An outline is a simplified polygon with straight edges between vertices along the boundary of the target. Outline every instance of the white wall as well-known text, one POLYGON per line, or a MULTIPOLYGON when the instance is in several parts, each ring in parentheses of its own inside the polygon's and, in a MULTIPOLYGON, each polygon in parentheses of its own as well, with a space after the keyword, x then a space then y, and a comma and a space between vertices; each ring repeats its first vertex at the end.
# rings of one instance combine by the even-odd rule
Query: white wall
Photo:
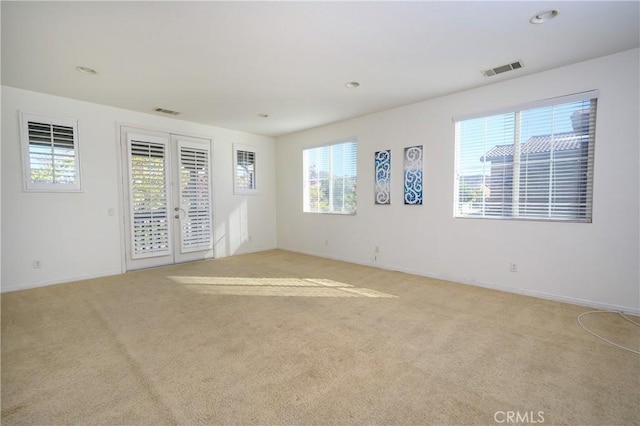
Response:
POLYGON ((278 244, 280 248, 490 287, 583 304, 640 312, 639 151, 640 84, 639 51, 635 49, 610 56, 455 94, 282 137, 277 139, 278 244), (592 224, 459 219, 453 219, 454 167, 454 133, 453 116, 485 111, 592 89, 600 90, 597 115, 593 220, 592 224), (358 140, 358 211, 356 216, 302 214, 302 151, 305 147, 342 140, 355 135, 358 140), (405 206, 402 202, 402 153, 404 147, 420 144, 425 147, 424 206, 405 206), (373 201, 374 151, 391 148, 392 152, 392 206, 376 206, 373 201), (518 273, 509 272, 509 262, 518 262, 518 273), (377 263, 373 260, 375 245, 380 247, 377 263))
POLYGON ((2 214, 2 291, 7 291, 123 272, 122 213, 119 192, 117 145, 118 125, 123 124, 213 139, 213 180, 215 244, 215 257, 276 248, 275 212, 275 142, 273 138, 196 124, 150 114, 146 114, 2 86, 2 179, 2 214), (18 110, 78 119, 83 193, 23 193, 23 178, 19 136, 18 110), (258 195, 244 196, 234 195, 232 185, 232 143, 240 143, 255 146, 258 154, 257 176, 260 191, 258 195), (41 269, 33 269, 33 260, 41 260, 41 269), (107 215, 110 207, 121 213, 114 216, 107 215))

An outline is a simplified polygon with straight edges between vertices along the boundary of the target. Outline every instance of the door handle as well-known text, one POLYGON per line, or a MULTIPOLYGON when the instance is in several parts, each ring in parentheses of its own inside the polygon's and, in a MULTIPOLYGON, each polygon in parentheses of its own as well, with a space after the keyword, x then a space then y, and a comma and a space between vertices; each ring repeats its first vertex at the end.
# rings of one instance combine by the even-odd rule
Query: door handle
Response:
POLYGON ((174 210, 176 213, 174 216, 175 219, 181 219, 181 211, 182 213, 185 218, 187 214, 186 212, 182 207, 178 206, 179 207, 175 207, 174 210))

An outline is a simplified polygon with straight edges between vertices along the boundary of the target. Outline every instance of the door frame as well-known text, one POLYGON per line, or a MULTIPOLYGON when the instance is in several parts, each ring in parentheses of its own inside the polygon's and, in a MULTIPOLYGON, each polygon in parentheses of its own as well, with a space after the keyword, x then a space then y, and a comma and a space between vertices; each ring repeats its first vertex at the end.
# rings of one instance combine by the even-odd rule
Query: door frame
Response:
MULTIPOLYGON (((127 136, 128 132, 168 137, 171 156, 174 163, 177 152, 177 147, 172 145, 173 138, 192 138, 209 141, 209 182, 211 217, 211 249, 207 251, 206 255, 197 259, 184 260, 183 262, 198 260, 211 259, 216 257, 216 227, 215 218, 216 204, 215 197, 216 191, 214 175, 215 168, 214 161, 215 156, 214 149, 215 145, 214 138, 209 135, 184 132, 123 122, 115 123, 118 185, 117 189, 119 205, 117 209, 118 215, 120 238, 120 256, 122 273, 135 270, 128 268, 127 264, 129 244, 128 240, 127 223, 129 219, 129 206, 128 193, 124 186, 129 184, 129 171, 126 165, 129 155, 126 148, 127 142, 127 136)), ((169 164, 170 173, 175 173, 179 166, 169 164)), ((178 263, 174 261, 167 264, 156 265, 157 267, 168 266, 178 263)), ((172 245, 172 252, 176 246, 172 245)))
POLYGON ((210 236, 211 240, 206 248, 199 248, 182 251, 182 217, 178 223, 174 222, 173 233, 173 251, 174 263, 181 263, 206 259, 213 257, 214 237, 214 233, 212 195, 212 148, 210 139, 197 138, 175 134, 170 134, 169 145, 174 156, 170 161, 171 172, 173 179, 172 197, 175 197, 174 204, 171 209, 171 216, 177 215, 181 216, 186 213, 180 202, 181 188, 180 176, 182 163, 180 161, 180 150, 182 146, 189 147, 196 149, 200 148, 198 145, 208 142, 208 174, 209 179, 208 186, 209 210, 209 215, 211 230, 210 236), (207 252, 210 254, 202 256, 202 252, 207 252))

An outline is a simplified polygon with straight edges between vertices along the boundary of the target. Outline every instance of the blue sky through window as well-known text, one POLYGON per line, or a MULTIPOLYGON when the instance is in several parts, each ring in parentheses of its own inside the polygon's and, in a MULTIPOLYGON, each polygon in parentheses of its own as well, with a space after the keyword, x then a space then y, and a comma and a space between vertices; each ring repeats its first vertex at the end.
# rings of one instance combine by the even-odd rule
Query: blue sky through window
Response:
POLYGON ((308 164, 315 167, 317 173, 324 172, 329 173, 331 167, 332 176, 347 177, 355 177, 357 173, 357 161, 356 163, 357 142, 348 142, 331 146, 325 146, 306 151, 308 156, 308 164))

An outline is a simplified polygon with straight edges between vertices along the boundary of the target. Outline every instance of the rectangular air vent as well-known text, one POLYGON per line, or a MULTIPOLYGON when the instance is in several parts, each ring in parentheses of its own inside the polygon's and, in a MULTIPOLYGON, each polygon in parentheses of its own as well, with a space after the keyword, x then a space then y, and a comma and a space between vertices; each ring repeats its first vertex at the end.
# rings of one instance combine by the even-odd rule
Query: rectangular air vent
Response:
POLYGON ((481 72, 486 77, 488 77, 521 68, 523 66, 520 60, 516 62, 500 66, 490 69, 481 72))
POLYGON ((155 112, 158 112, 171 115, 179 115, 180 113, 176 111, 166 109, 157 107, 157 108, 154 109, 155 112))

